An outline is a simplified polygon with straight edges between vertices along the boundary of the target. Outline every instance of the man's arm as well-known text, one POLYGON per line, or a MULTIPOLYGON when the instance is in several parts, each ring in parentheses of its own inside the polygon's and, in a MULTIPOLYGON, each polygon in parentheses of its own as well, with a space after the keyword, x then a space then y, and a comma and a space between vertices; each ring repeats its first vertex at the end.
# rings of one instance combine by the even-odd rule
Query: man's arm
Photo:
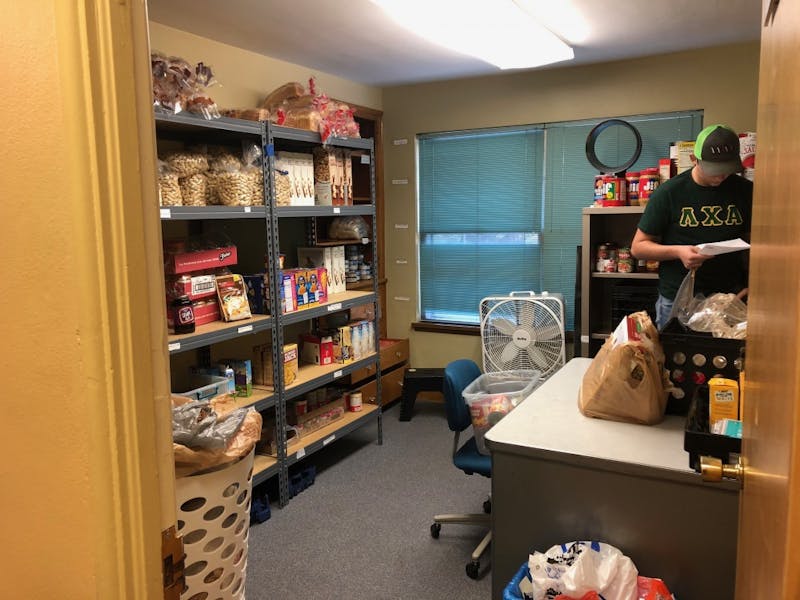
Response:
POLYGON ((649 260, 665 261, 670 260, 680 260, 686 269, 694 269, 699 267, 712 256, 700 254, 696 246, 688 245, 664 245, 660 243, 660 238, 646 233, 637 228, 631 247, 631 251, 634 257, 649 260))

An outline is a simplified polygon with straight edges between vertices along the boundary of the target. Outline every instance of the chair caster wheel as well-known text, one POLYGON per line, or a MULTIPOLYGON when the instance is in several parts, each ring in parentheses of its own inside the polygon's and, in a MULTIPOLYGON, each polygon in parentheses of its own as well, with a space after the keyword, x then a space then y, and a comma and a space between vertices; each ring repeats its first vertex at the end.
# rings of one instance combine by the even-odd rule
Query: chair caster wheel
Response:
POLYGON ((489 514, 491 513, 491 509, 492 505, 491 500, 488 500, 483 503, 483 509, 484 513, 489 514))
POLYGON ((435 523, 431 525, 430 530, 431 535, 434 539, 438 539, 439 537, 440 532, 441 528, 441 524, 437 523, 435 523))
POLYGON ((477 579, 479 574, 480 567, 480 563, 477 561, 472 561, 467 564, 465 569, 468 577, 472 579, 477 579))

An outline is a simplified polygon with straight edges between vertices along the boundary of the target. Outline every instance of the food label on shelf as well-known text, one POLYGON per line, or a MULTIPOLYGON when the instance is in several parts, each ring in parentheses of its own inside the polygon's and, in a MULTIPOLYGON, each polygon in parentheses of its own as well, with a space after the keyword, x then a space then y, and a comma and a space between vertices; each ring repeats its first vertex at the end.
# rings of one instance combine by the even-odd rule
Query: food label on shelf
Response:
POLYGON ((305 449, 301 448, 296 453, 296 458, 298 459, 302 459, 305 455, 305 449))
POLYGON ((330 443, 336 439, 335 437, 335 433, 327 438, 325 438, 322 442, 323 446, 324 446, 330 443))
POLYGON ((247 206, 248 207, 243 207, 244 211, 244 213, 251 213, 251 207, 247 206))
POLYGON ((163 219, 170 219, 171 217, 171 210, 168 208, 161 208, 160 211, 160 218, 163 219))
POLYGON ((342 374, 342 370, 338 370, 333 373, 333 378, 335 379, 341 377, 343 373, 342 374))
POLYGON ((333 209, 333 213, 336 214, 340 214, 341 210, 339 207, 334 207, 333 209))
POLYGON ((337 311, 342 309, 342 303, 336 303, 329 305, 327 309, 329 313, 330 312, 337 311))
POLYGON ((240 334, 249 332, 253 331, 253 327, 252 325, 248 325, 246 326, 238 327, 237 332, 240 334))
POLYGON ((170 352, 180 350, 181 346, 180 342, 176 342, 168 344, 168 351, 170 352))
POLYGON ((370 164, 370 155, 366 154, 362 155, 361 154, 360 160, 361 164, 370 164))

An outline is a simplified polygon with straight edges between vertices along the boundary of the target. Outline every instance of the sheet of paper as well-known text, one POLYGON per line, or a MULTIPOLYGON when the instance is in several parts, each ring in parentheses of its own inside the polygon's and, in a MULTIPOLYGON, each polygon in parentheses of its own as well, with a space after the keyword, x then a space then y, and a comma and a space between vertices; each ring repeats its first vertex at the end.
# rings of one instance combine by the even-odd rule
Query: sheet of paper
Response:
POLYGON ((717 242, 697 244, 700 254, 714 256, 716 255, 750 249, 750 245, 739 237, 735 239, 717 242))

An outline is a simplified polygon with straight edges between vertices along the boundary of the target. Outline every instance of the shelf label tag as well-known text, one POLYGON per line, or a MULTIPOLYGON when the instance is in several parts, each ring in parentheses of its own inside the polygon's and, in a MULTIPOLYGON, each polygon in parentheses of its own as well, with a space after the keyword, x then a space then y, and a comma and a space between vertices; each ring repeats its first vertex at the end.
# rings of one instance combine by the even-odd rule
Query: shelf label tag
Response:
POLYGON ((365 245, 368 244, 369 244, 370 240, 368 239, 370 238, 364 237, 361 238, 361 243, 365 245))
POLYGON ((330 312, 337 311, 342 309, 342 304, 340 301, 339 303, 335 303, 328 306, 327 310, 330 312))
POLYGON ((238 327, 237 332, 240 334, 249 332, 253 331, 253 325, 248 325, 246 326, 238 327))
POLYGON ((300 448, 296 453, 296 457, 298 460, 304 458, 306 453, 304 448, 300 448))
POLYGON ((335 379, 340 378, 343 374, 342 370, 338 370, 333 373, 333 378, 335 379))
POLYGON ((325 438, 322 442, 323 446, 325 446, 327 445, 336 439, 336 437, 334 433, 327 438, 325 438))
POLYGON ((408 184, 408 179, 402 178, 404 179, 392 179, 391 182, 394 185, 404 185, 408 184))
POLYGON ((360 158, 361 165, 362 164, 370 164, 370 155, 368 154, 362 154, 360 158))
POLYGON ((163 219, 171 219, 171 210, 168 208, 161 208, 160 211, 160 218, 163 219))
POLYGON ((580 338, 581 343, 585 343, 588 344, 590 340, 588 335, 581 335, 580 338))
POLYGON ((405 138, 401 138, 399 139, 395 139, 393 140, 393 144, 397 146, 402 145, 406 145, 409 141, 405 138))
POLYGON ((248 207, 244 207, 244 213, 251 213, 251 207, 247 206, 248 207))
POLYGON ((168 344, 168 351, 170 352, 180 350, 181 346, 180 342, 174 342, 168 344))
POLYGON ((339 207, 334 207, 333 209, 333 213, 336 214, 340 214, 341 212, 341 208, 339 207))

